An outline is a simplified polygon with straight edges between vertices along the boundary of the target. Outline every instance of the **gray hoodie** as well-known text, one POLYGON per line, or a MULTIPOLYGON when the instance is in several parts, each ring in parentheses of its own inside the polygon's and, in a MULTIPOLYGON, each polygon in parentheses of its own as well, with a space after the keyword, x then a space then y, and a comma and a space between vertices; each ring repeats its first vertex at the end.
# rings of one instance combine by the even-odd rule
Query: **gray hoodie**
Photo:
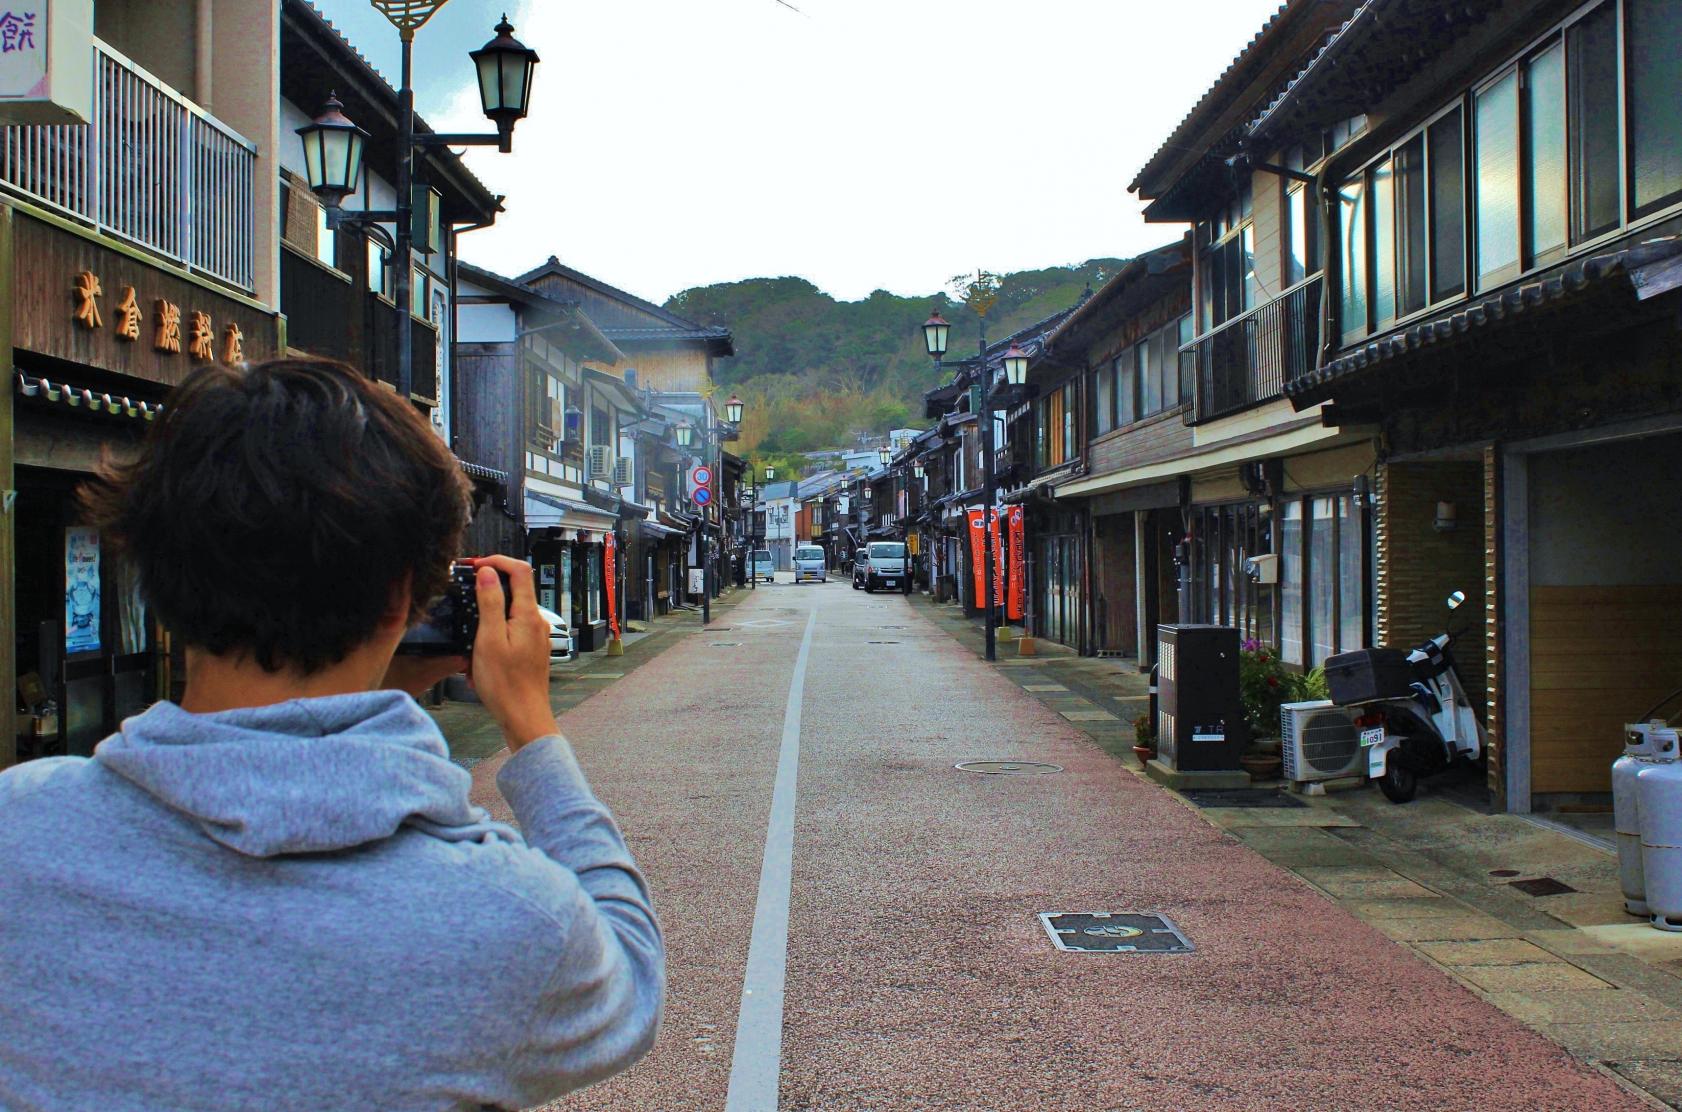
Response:
POLYGON ((377 691, 197 716, 165 702, 129 719, 88 758, 39 759, 0 773, 0 1108, 133 1110, 462 1109, 529 1106, 610 1075, 637 1060, 653 1042, 663 996, 664 950, 646 887, 608 811, 591 793, 563 737, 536 740, 509 760, 497 780, 526 837, 469 804, 470 776, 450 761, 437 727, 407 694, 377 691))

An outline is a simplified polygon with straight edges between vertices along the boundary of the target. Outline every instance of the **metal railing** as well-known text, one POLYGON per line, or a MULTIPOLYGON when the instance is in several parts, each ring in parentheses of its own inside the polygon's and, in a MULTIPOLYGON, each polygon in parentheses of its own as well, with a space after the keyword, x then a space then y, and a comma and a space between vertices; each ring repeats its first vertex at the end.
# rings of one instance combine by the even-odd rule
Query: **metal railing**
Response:
POLYGON ((95 114, 88 125, 33 125, 0 128, 0 185, 244 291, 254 286, 253 177, 257 153, 249 142, 102 42, 95 41, 95 114))
POLYGON ((1315 364, 1322 279, 1317 275, 1295 286, 1278 297, 1222 324, 1179 350, 1195 355, 1194 407, 1188 415, 1188 423, 1199 423, 1280 397, 1284 383, 1310 371, 1315 364))

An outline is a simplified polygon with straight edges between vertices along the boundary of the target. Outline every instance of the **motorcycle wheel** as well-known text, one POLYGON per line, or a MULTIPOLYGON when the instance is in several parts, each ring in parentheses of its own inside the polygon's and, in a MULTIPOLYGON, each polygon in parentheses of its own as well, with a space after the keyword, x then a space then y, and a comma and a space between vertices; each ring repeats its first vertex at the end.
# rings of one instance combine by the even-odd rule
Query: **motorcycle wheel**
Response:
POLYGON ((1411 801, 1417 793, 1418 777, 1415 772, 1402 766, 1395 759, 1391 759, 1386 765, 1385 771, 1378 781, 1380 789, 1388 800, 1396 805, 1411 801))

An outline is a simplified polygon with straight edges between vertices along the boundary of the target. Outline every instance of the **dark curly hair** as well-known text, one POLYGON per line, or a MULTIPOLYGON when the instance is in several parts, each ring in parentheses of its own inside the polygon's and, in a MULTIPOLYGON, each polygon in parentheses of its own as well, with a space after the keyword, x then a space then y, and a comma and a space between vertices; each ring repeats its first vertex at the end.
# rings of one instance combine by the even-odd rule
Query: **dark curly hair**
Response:
POLYGON ((145 600, 165 626, 186 644, 213 653, 247 655, 269 672, 290 668, 309 674, 338 661, 371 636, 405 577, 411 588, 411 621, 441 592, 469 516, 469 489, 455 458, 410 404, 342 363, 278 359, 241 370, 215 364, 197 369, 173 393, 134 462, 105 465, 79 492, 82 506, 105 540, 133 560, 145 600))

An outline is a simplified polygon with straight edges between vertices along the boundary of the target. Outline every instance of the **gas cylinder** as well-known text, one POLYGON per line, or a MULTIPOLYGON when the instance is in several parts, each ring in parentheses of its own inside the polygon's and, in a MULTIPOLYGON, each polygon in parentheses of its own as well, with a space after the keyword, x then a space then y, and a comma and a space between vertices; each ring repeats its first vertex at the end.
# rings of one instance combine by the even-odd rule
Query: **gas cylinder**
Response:
POLYGON ((1652 926, 1663 931, 1682 932, 1682 763, 1678 763, 1678 731, 1661 725, 1649 730, 1652 753, 1648 764, 1637 771, 1635 783, 1641 839, 1641 871, 1652 926))
POLYGON ((1652 729, 1655 725, 1662 729, 1662 723, 1634 723, 1626 727, 1626 744, 1624 752, 1612 765, 1612 787, 1619 874, 1626 910, 1631 914, 1645 917, 1650 914, 1646 901, 1642 870, 1638 796, 1636 790, 1636 774, 1652 762, 1652 729))

